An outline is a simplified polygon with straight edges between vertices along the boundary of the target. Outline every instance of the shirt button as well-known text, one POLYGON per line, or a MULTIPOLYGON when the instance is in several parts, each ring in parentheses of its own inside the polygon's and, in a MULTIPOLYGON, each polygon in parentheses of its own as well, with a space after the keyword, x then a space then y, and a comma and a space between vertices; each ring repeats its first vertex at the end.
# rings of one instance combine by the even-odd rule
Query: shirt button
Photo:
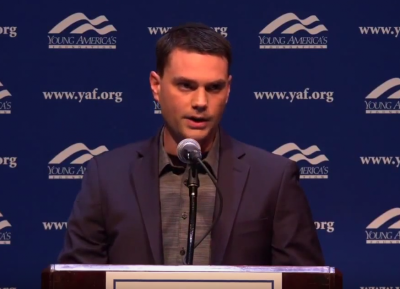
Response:
POLYGON ((187 213, 185 211, 184 214, 183 212, 181 216, 184 221, 187 217, 187 213))
POLYGON ((180 255, 183 256, 185 255, 185 250, 182 248, 180 251, 180 255))

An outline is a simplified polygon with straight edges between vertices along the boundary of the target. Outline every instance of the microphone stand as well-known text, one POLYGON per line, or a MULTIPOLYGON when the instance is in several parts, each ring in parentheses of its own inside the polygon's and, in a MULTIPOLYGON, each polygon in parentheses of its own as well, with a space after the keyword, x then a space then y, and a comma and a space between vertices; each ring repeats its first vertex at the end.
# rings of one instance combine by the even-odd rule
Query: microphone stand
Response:
POLYGON ((199 182, 198 173, 197 162, 190 164, 189 172, 189 176, 187 181, 185 185, 189 188, 190 205, 189 212, 189 218, 188 235, 187 244, 186 265, 193 265, 193 257, 195 245, 195 234, 196 226, 197 204, 197 190, 200 185, 199 182))

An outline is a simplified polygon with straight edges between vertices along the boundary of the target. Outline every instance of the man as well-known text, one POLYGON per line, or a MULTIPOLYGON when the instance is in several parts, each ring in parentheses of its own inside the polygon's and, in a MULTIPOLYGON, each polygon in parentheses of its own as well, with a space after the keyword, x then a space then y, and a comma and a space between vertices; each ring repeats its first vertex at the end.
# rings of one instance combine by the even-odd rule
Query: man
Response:
MULTIPOLYGON (((165 124, 153 138, 116 149, 93 158, 89 163, 69 220, 64 247, 59 257, 59 263, 114 264, 151 264, 182 265, 186 252, 188 225, 189 200, 188 189, 183 183, 188 176, 187 168, 177 158, 177 143, 186 138, 192 138, 200 144, 205 163, 217 179, 223 198, 222 214, 212 231, 195 250, 193 265, 286 265, 303 266, 324 265, 324 260, 307 199, 299 184, 297 165, 290 160, 237 141, 223 131, 219 124, 229 97, 232 79, 230 75, 231 49, 228 41, 210 28, 201 24, 186 24, 172 29, 158 41, 156 48, 157 70, 150 73, 150 84, 154 99, 160 103, 165 124)), ((215 197, 216 191, 209 177, 200 168, 199 179, 196 242, 207 232, 218 212, 219 199, 215 197)))

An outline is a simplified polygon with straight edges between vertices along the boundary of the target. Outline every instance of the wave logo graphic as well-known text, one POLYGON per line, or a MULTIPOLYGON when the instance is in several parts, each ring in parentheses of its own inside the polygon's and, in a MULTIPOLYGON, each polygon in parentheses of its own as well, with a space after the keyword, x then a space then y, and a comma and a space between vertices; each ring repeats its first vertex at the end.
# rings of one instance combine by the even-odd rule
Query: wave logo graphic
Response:
POLYGON ((62 151, 53 158, 49 163, 48 170, 49 168, 49 179, 82 179, 86 169, 83 165, 95 156, 96 156, 101 154, 109 150, 104 146, 100 146, 92 150, 89 149, 85 144, 81 143, 77 143, 70 146, 62 151), (83 152, 84 153, 70 161, 68 165, 62 165, 65 161, 79 152, 83 152))
POLYGON ((394 208, 387 211, 378 217, 369 224, 366 228, 366 236, 367 234, 366 244, 400 244, 400 217, 400 208, 394 208), (399 219, 393 223, 386 228, 382 229, 383 226, 396 218, 399 219))
POLYGON ((287 143, 276 149, 273 153, 282 156, 287 155, 289 152, 296 151, 298 152, 294 154, 288 159, 300 163, 304 161, 308 163, 308 166, 300 166, 300 179, 328 179, 328 174, 329 170, 328 166, 319 164, 329 161, 325 155, 321 154, 317 156, 312 157, 315 153, 319 153, 320 149, 315 145, 313 145, 303 150, 298 146, 294 143, 287 143))
MULTIPOLYGON (((11 243, 11 232, 8 232, 5 230, 4 229, 12 227, 10 223, 6 220, 2 220, 1 222, 0 220, 0 245, 10 245, 11 243)), ((3 216, 0 211, 0 218, 3 218, 3 216)))
POLYGON ((11 102, 6 100, 5 98, 11 96, 11 94, 8 90, 3 88, 4 87, 2 83, 0 81, 0 114, 11 114, 11 102))
POLYGON ((259 32, 260 45, 260 49, 327 49, 328 39, 326 35, 318 36, 318 34, 325 33, 329 30, 322 24, 314 24, 320 21, 315 14, 304 19, 300 19, 295 13, 287 13, 274 20, 259 32), (278 34, 278 29, 282 27, 286 27, 289 23, 295 21, 296 23, 291 25, 282 31, 279 36, 274 36, 278 34), (299 37, 292 35, 302 31, 306 32, 306 36, 299 37), (315 26, 310 28, 306 26, 315 26))
POLYGON ((112 24, 103 24, 109 21, 104 15, 99 16, 93 19, 89 19, 84 13, 76 13, 69 16, 60 22, 49 31, 49 48, 52 49, 116 49, 116 36, 106 36, 109 34, 118 31, 112 24), (81 24, 68 33, 72 34, 64 37, 66 30, 72 26, 74 26, 79 22, 87 22, 82 24, 81 24), (97 36, 87 37, 83 36, 82 34, 89 32, 94 31, 97 36), (102 24, 103 28, 95 28, 101 26, 102 24), (82 35, 77 37, 72 35, 82 35))
POLYGON ((400 78, 392 78, 384 82, 369 93, 365 99, 366 110, 366 114, 400 114, 400 78), (378 98, 384 97, 387 96, 385 101, 378 100, 378 98))

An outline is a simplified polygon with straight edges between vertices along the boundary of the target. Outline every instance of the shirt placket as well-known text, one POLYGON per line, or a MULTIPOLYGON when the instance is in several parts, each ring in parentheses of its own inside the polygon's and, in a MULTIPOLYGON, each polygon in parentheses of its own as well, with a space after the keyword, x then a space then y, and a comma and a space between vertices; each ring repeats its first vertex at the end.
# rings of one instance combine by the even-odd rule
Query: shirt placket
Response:
POLYGON ((180 212, 177 212, 180 214, 179 233, 179 246, 177 254, 177 263, 181 265, 186 257, 187 249, 187 237, 189 221, 189 200, 188 189, 185 185, 188 175, 188 166, 182 175, 182 179, 180 189, 180 212))

